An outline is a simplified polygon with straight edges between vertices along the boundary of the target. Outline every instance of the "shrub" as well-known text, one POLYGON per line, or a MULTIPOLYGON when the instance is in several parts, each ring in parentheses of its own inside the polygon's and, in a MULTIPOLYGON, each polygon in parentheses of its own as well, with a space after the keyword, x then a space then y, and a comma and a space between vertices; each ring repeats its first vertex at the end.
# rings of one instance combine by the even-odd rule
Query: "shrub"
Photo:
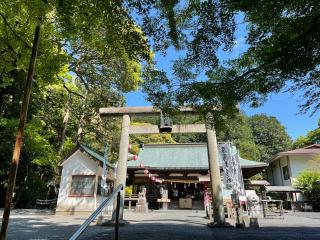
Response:
POLYGON ((316 202, 320 202, 320 170, 308 170, 300 173, 296 181, 295 186, 296 186, 302 190, 304 195, 309 201, 316 202))

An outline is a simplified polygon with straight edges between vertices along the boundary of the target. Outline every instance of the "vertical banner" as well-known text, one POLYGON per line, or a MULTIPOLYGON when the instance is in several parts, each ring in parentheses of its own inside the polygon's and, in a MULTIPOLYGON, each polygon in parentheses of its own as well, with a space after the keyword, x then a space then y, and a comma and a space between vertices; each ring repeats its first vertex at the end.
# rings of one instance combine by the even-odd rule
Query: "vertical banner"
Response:
POLYGON ((231 191, 239 194, 240 195, 245 195, 244 184, 242 175, 242 171, 240 163, 240 158, 238 152, 235 147, 230 144, 232 143, 226 143, 221 145, 220 149, 222 158, 223 176, 223 182, 226 188, 226 189, 233 190, 231 191))

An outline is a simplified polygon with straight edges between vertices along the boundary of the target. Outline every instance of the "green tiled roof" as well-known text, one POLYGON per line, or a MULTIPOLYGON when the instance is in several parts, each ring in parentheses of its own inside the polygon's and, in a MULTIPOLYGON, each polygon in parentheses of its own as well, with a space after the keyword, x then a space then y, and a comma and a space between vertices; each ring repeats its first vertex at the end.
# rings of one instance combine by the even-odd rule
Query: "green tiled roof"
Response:
MULTIPOLYGON (((208 169, 208 161, 207 148, 206 144, 155 144, 153 145, 145 145, 144 149, 140 151, 138 156, 138 160, 134 161, 128 161, 127 165, 129 169, 130 168, 138 168, 141 163, 149 169, 208 169)), ((268 164, 260 162, 248 160, 240 158, 240 164, 242 168, 247 168, 264 167, 268 165, 268 164)), ((219 161, 221 167, 221 154, 219 151, 219 161)))
MULTIPOLYGON (((101 161, 103 164, 104 158, 98 151, 97 151, 89 147, 82 144, 79 144, 79 147, 83 150, 89 155, 97 160, 101 161)), ((106 164, 106 165, 111 168, 114 168, 114 165, 109 163, 108 161, 106 164)))

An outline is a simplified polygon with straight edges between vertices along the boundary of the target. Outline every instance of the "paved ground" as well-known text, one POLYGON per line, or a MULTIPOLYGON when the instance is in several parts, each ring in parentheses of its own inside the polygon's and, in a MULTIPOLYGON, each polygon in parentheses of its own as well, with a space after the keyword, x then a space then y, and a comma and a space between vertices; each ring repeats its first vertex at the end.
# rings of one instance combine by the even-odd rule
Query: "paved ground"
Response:
MULTIPOLYGON (((243 229, 212 229, 207 227, 208 219, 204 218, 204 213, 201 211, 153 211, 149 215, 130 212, 125 212, 125 219, 131 223, 120 229, 119 239, 134 240, 140 240, 144 239, 149 240, 159 239, 172 240, 196 240, 234 239, 241 240, 248 239, 271 240, 275 239, 282 240, 303 240, 320 240, 320 213, 287 213, 283 219, 278 218, 268 219, 259 219, 260 228, 256 229, 247 228, 243 229)), ((55 215, 51 212, 28 210, 14 210, 10 221, 8 239, 68 239, 83 221, 85 217, 77 216, 71 216, 55 215)), ((92 224, 80 239, 113 239, 113 228, 96 226, 92 224)), ((0 213, 2 217, 1 209, 0 213)))

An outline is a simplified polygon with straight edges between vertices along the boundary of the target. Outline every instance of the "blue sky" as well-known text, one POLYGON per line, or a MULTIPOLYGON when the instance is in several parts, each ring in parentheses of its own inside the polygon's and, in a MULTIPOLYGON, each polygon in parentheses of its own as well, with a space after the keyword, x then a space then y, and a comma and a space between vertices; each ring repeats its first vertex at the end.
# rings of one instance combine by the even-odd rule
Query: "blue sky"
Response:
MULTIPOLYGON (((269 95, 268 99, 263 106, 256 108, 251 108, 246 105, 241 105, 241 109, 249 116, 263 113, 271 116, 275 116, 286 128, 288 133, 294 141, 299 136, 304 135, 309 131, 317 128, 319 114, 318 112, 311 117, 307 114, 299 114, 299 110, 298 106, 302 99, 300 96, 302 93, 280 93, 269 95)), ((244 23, 243 16, 237 16, 238 28, 236 34, 236 44, 231 52, 225 52, 220 49, 217 54, 220 61, 222 62, 229 59, 235 58, 244 52, 249 47, 246 43, 246 26, 244 23)), ((171 65, 172 67, 172 61, 178 58, 182 53, 171 48, 167 52, 166 57, 157 53, 156 52, 155 57, 157 68, 166 71, 169 77, 172 76, 171 65)), ((151 104, 145 100, 145 96, 141 91, 126 93, 127 106, 149 106, 151 104)))

